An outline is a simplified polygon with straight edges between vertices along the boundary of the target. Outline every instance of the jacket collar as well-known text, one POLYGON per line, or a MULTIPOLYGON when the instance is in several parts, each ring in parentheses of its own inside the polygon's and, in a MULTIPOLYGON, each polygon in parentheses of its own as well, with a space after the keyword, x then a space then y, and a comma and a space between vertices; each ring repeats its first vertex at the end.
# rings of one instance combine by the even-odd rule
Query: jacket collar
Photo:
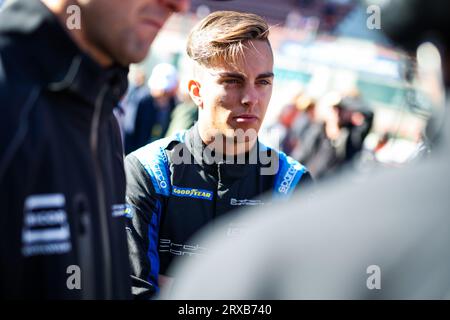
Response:
POLYGON ((204 170, 223 181, 230 180, 235 180, 246 176, 251 172, 259 168, 259 158, 257 155, 258 152, 262 152, 262 146, 258 141, 252 149, 245 155, 246 157, 245 163, 237 163, 236 159, 227 159, 221 156, 216 156, 212 153, 211 153, 209 148, 202 140, 199 133, 198 124, 196 124, 187 132, 186 139, 186 145, 189 151, 193 156, 197 164, 201 166, 204 170), (254 160, 250 164, 249 159, 254 160))
POLYGON ((42 87, 52 91, 62 91, 67 90, 78 96, 91 105, 95 104, 99 94, 106 85, 108 94, 104 95, 111 100, 112 104, 107 104, 111 110, 115 106, 126 91, 128 67, 115 65, 108 68, 103 68, 79 48, 57 18, 41 1, 31 0, 17 0, 4 8, 0 16, 0 33, 10 36, 21 43, 20 50, 26 50, 22 55, 26 61, 26 76, 30 77, 42 87))

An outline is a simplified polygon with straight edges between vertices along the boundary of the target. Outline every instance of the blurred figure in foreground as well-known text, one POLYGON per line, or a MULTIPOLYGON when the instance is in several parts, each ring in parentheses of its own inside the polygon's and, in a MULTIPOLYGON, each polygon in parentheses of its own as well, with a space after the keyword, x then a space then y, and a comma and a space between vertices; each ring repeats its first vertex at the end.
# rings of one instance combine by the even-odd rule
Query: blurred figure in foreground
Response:
MULTIPOLYGON (((444 126, 435 142, 434 154, 427 159, 403 169, 377 172, 358 184, 350 173, 322 187, 315 200, 306 205, 297 199, 277 208, 276 212, 268 210, 248 215, 239 220, 224 221, 221 228, 217 227, 213 235, 208 237, 211 250, 210 254, 180 266, 176 271, 178 281, 170 292, 163 296, 178 299, 417 299, 450 299, 450 200, 448 193, 450 186, 450 125, 447 107, 444 126), (225 233, 231 224, 243 227, 240 237, 229 240, 225 233)), ((398 44, 409 50, 418 50, 418 68, 435 65, 441 63, 447 92, 450 88, 449 27, 450 4, 446 1, 400 0, 390 2, 384 7, 382 29, 398 44), (435 42, 422 44, 424 39, 435 42)))
POLYGON ((125 229, 125 174, 123 166, 123 152, 119 128, 112 111, 127 89, 128 64, 139 62, 145 58, 156 35, 173 12, 187 9, 189 0, 16 0, 7 2, 0 11, 0 111, 2 118, 0 129, 0 202, 2 206, 0 217, 0 297, 14 299, 117 299, 130 297, 129 265, 125 229))

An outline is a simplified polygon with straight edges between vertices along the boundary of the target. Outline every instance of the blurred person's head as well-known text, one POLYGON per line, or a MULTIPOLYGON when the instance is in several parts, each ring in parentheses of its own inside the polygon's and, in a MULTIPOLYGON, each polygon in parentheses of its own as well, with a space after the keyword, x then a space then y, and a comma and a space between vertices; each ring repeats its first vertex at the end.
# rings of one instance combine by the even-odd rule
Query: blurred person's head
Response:
POLYGON ((153 69, 150 77, 148 81, 148 86, 151 94, 153 98, 159 99, 158 98, 171 97, 175 95, 177 91, 179 82, 178 72, 176 68, 172 65, 167 63, 161 63, 156 65, 153 69))
POLYGON ((231 141, 235 147, 240 148, 245 141, 245 151, 253 145, 265 116, 272 92, 273 74, 273 55, 270 43, 268 39, 269 28, 266 22, 260 17, 254 14, 228 11, 219 11, 209 15, 199 22, 193 29, 188 37, 187 52, 189 56, 195 63, 194 77, 188 83, 189 91, 193 100, 199 108, 199 129, 202 140, 208 145, 217 135, 223 137, 227 142, 231 141), (236 136, 237 132, 254 133, 251 137, 242 141, 236 136))
POLYGON ((304 90, 301 86, 298 91, 293 97, 289 103, 283 107, 279 115, 278 122, 287 128, 290 128, 300 111, 297 107, 296 105, 296 101, 303 95, 304 95, 304 90))
POLYGON ((316 103, 313 98, 305 94, 298 96, 295 102, 295 104, 296 108, 307 115, 311 121, 315 121, 316 119, 316 103))
POLYGON ((156 36, 172 13, 187 10, 191 0, 41 0, 57 15, 64 24, 69 16, 66 9, 71 5, 76 5, 80 8, 81 16, 81 28, 69 31, 79 46, 102 65, 106 66, 116 62, 124 66, 141 61, 147 56, 149 48, 156 36))
POLYGON ((135 68, 130 69, 129 76, 130 83, 138 87, 142 86, 145 84, 146 76, 144 71, 139 67, 135 67, 135 68))
POLYGON ((333 110, 337 115, 338 121, 339 128, 350 127, 352 126, 352 116, 354 112, 346 108, 346 106, 342 104, 338 104, 334 106, 333 105, 333 110))
POLYGON ((341 123, 339 110, 337 106, 336 105, 332 105, 326 115, 324 119, 325 125, 325 131, 328 138, 332 140, 336 140, 339 136, 341 132, 341 123))
POLYGON ((359 127, 368 124, 369 122, 372 123, 373 117, 373 113, 362 101, 358 96, 346 96, 341 99, 338 103, 333 106, 335 112, 337 112, 339 124, 340 127, 344 127, 348 128, 359 127))

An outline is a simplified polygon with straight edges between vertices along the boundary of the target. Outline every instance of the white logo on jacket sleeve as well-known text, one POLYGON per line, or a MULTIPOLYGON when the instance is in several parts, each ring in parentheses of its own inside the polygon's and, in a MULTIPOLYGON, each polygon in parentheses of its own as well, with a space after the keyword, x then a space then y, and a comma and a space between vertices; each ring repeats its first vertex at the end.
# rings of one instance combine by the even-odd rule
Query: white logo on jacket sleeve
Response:
POLYGON ((161 164, 155 163, 150 167, 152 168, 158 183, 159 187, 162 189, 166 189, 168 186, 164 176, 163 171, 160 165, 161 164))
POLYGON ((197 243, 196 245, 178 244, 173 242, 169 239, 160 239, 159 250, 160 253, 169 253, 173 255, 180 256, 185 256, 183 255, 190 256, 200 255, 204 254, 207 249, 198 245, 197 243))
POLYGON ((43 194, 39 195, 31 195, 25 200, 24 211, 24 217, 22 233, 22 254, 25 256, 46 255, 67 253, 71 250, 70 233, 70 228, 68 223, 67 214, 65 210, 65 198, 63 194, 43 194))
POLYGON ((289 169, 284 176, 280 186, 279 188, 279 192, 284 193, 286 194, 288 191, 293 181, 298 170, 295 165, 291 165, 289 169))
POLYGON ((266 204, 261 200, 253 199, 239 199, 231 198, 230 201, 230 205, 235 206, 249 206, 262 205, 266 204))
POLYGON ((114 204, 116 205, 112 205, 112 216, 115 217, 124 217, 132 219, 133 215, 132 207, 130 205, 126 204, 114 204))

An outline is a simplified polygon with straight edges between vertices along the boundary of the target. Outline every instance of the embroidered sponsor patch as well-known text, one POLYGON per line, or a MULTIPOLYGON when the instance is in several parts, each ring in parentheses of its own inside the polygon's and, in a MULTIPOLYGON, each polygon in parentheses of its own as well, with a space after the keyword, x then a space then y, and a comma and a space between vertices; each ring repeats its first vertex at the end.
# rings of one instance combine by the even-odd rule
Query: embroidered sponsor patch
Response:
POLYGON ((230 200, 230 205, 235 206, 250 206, 261 205, 265 205, 263 204, 265 203, 260 200, 239 199, 238 199, 232 198, 230 200))
POLYGON ((24 209, 24 219, 22 233, 22 253, 24 256, 47 255, 68 253, 71 250, 70 229, 65 208, 65 198, 63 194, 42 194, 40 195, 31 195, 25 200, 24 209))
POLYGON ((165 138, 156 141, 135 151, 132 153, 140 162, 144 167, 150 178, 154 187, 156 193, 166 196, 170 196, 170 178, 169 180, 170 173, 168 169, 168 159, 164 149, 171 139, 165 138))
POLYGON ((198 198, 196 199, 212 200, 213 198, 213 192, 211 191, 201 189, 191 188, 183 188, 175 186, 173 186, 172 190, 172 194, 176 196, 183 197, 198 198))
POLYGON ((159 250, 160 253, 169 253, 173 255, 180 256, 185 256, 183 255, 189 256, 202 255, 206 253, 207 249, 198 245, 177 244, 173 242, 169 239, 160 239, 159 250))
POLYGON ((287 194, 296 175, 298 171, 298 168, 295 167, 297 166, 291 165, 286 173, 283 178, 283 179, 279 188, 279 192, 285 194, 287 194))
POLYGON ((112 206, 112 216, 115 217, 121 217, 123 216, 131 219, 133 216, 132 208, 127 204, 116 204, 112 206))
POLYGON ((154 179, 156 182, 158 187, 157 190, 163 190, 159 192, 162 192, 165 190, 168 190, 169 186, 167 182, 167 180, 165 176, 164 169, 160 163, 153 163, 150 165, 144 165, 144 167, 154 179))

